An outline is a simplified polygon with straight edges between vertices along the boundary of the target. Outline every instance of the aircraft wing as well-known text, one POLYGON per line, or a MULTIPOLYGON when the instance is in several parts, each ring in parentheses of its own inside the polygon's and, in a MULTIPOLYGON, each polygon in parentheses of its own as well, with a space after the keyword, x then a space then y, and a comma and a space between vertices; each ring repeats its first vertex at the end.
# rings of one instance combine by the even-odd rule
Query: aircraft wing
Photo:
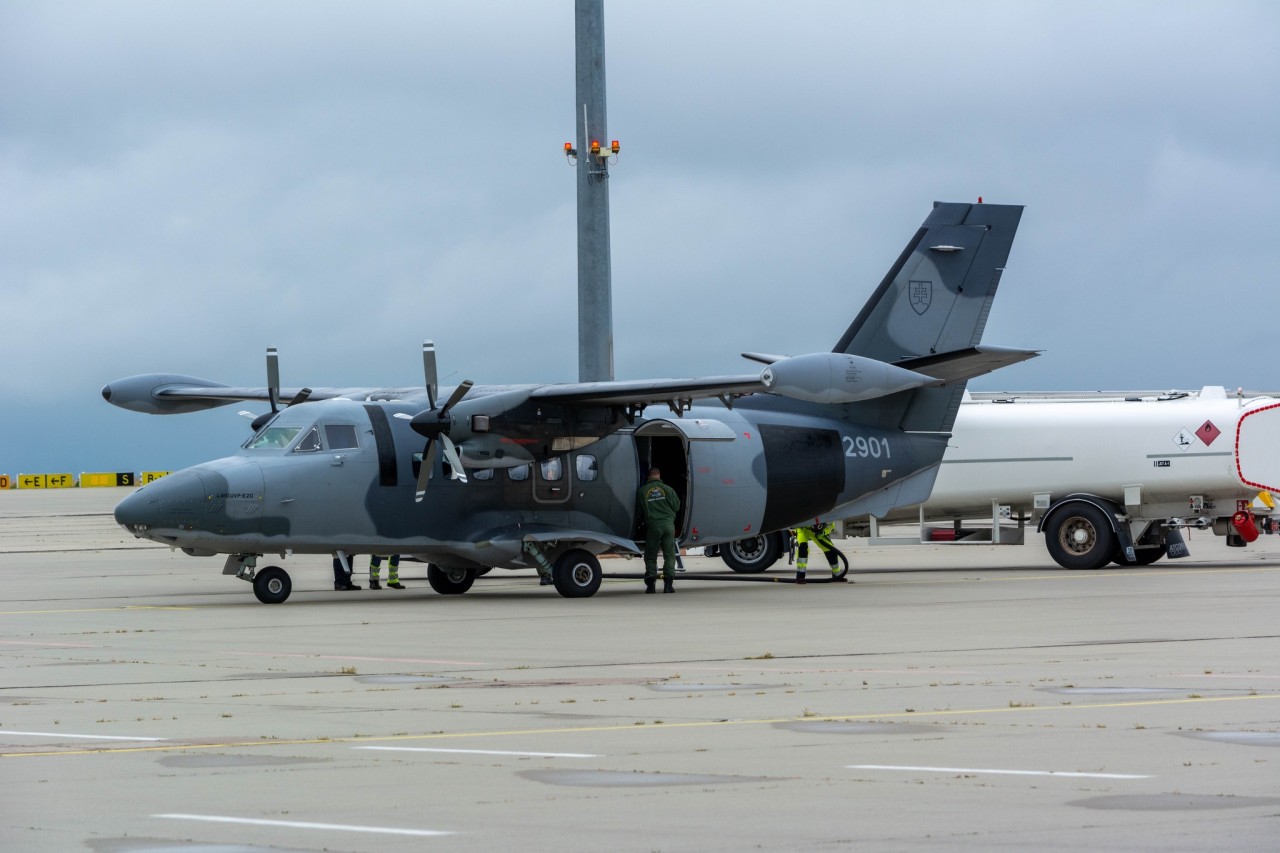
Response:
MULTIPOLYGON (((250 401, 270 402, 271 390, 266 387, 235 387, 191 376, 172 374, 145 374, 114 381, 103 387, 102 395, 106 401, 126 409, 151 414, 179 414, 205 410, 235 402, 250 401)), ((426 390, 417 388, 279 388, 275 399, 284 404, 306 400, 322 400, 340 397, 381 400, 404 399, 422 399, 426 390)))
POLYGON ((546 402, 585 405, 619 405, 670 402, 678 400, 733 396, 764 392, 767 388, 758 374, 732 376, 720 376, 680 379, 623 380, 548 385, 537 388, 530 393, 530 398, 546 402))

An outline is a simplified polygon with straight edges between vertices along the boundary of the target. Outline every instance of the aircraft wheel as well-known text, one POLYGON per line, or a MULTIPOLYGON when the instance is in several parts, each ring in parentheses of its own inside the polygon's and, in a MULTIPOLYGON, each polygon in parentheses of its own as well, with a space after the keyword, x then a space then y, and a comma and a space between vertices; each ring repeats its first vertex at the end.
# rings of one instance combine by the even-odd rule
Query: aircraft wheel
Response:
POLYGON ((256 573, 253 582, 254 593, 260 602, 267 604, 276 604, 283 603, 289 596, 291 592, 291 580, 287 572, 278 567, 269 566, 256 573))
POLYGON ((454 568, 442 568, 433 564, 427 564, 427 576, 429 584, 437 593, 444 595, 459 595, 468 591, 473 585, 476 575, 473 570, 454 568))
POLYGON ((1158 547, 1142 548, 1135 548, 1135 561, 1130 561, 1121 553, 1112 561, 1117 565, 1126 567, 1150 565, 1167 555, 1167 548, 1163 545, 1158 547))
POLYGON ((598 559, 588 551, 581 549, 571 549, 558 557, 554 566, 554 583, 561 596, 568 598, 590 597, 595 594, 602 582, 602 570, 598 559))
POLYGON ((1046 546, 1052 558, 1060 565, 1068 569, 1093 570, 1101 568, 1111 561, 1117 550, 1116 536, 1103 512, 1091 504, 1073 504, 1064 507, 1055 514, 1050 525, 1046 529, 1046 546))
POLYGON ((766 534, 728 542, 719 546, 722 560, 734 571, 740 573, 758 573, 767 569, 777 561, 783 550, 779 534, 766 534))

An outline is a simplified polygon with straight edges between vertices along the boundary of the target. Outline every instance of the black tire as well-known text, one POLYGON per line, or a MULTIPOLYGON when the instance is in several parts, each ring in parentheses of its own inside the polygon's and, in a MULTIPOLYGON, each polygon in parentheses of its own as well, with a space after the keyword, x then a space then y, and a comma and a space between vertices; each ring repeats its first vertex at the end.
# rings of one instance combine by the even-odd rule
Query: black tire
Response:
POLYGON ((444 595, 459 595, 468 591, 472 586, 477 575, 474 570, 454 568, 443 568, 433 564, 427 564, 427 578, 430 586, 438 593, 444 595))
POLYGON ((783 550, 781 534, 774 533, 760 535, 725 543, 719 546, 722 559, 734 572, 752 574, 764 571, 773 565, 779 558, 783 550))
POLYGON ((283 603, 289 596, 291 592, 291 580, 287 572, 278 567, 270 566, 256 572, 253 582, 254 593, 260 602, 267 604, 276 604, 283 603))
POLYGON ((1116 565, 1126 567, 1151 565, 1168 554, 1166 546, 1162 545, 1158 547, 1135 548, 1135 560, 1130 561, 1120 552, 1113 561, 1116 565))
POLYGON ((1074 570, 1094 570, 1102 568, 1112 561, 1117 552, 1118 546, 1117 538, 1106 515, 1096 506, 1083 503, 1072 503, 1057 510, 1045 526, 1046 546, 1052 558, 1062 567, 1074 570))
POLYGON ((558 557, 554 566, 554 584, 561 596, 568 598, 586 598, 595 594, 602 582, 602 570, 598 559, 588 551, 581 549, 571 549, 558 557))

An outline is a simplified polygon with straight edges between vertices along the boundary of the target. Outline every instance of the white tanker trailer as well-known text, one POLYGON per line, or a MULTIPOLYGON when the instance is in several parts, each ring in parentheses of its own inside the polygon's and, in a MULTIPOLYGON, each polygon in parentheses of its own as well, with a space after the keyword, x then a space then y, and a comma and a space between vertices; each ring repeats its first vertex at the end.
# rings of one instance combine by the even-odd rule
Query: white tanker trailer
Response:
MULTIPOLYGON (((1098 569, 1108 564, 1147 565, 1163 557, 1188 556, 1181 528, 1211 529, 1233 546, 1244 546, 1258 534, 1251 506, 1257 497, 1269 503, 1271 491, 1280 492, 1280 398, 1240 393, 1229 394, 1220 386, 1208 386, 1197 392, 1029 394, 966 394, 929 500, 920 506, 899 508, 878 519, 866 515, 844 518, 845 535, 876 535, 879 522, 920 522, 922 542, 963 534, 962 519, 989 519, 991 526, 971 534, 973 540, 1000 541, 1000 512, 1017 522, 1036 521, 1052 558, 1066 569, 1098 569), (951 522, 952 530, 930 530, 940 522, 951 522)), ((738 571, 759 571, 773 563, 786 544, 780 533, 720 546, 726 562, 738 571)), ((1020 541, 1016 531, 1006 531, 1005 541, 1020 541)))

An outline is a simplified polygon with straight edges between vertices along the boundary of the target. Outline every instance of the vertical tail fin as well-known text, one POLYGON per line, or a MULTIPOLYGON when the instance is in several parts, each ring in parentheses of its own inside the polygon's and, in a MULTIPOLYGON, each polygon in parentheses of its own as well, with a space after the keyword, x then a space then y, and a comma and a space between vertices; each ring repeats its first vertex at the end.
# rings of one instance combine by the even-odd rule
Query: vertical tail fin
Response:
MULTIPOLYGON (((926 365, 960 359, 982 361, 978 347, 1013 241, 1023 208, 1015 205, 936 203, 932 211, 838 343, 833 351, 863 356, 932 374, 926 365)), ((942 386, 903 393, 900 426, 906 430, 951 431, 967 377, 963 376, 942 386)))

